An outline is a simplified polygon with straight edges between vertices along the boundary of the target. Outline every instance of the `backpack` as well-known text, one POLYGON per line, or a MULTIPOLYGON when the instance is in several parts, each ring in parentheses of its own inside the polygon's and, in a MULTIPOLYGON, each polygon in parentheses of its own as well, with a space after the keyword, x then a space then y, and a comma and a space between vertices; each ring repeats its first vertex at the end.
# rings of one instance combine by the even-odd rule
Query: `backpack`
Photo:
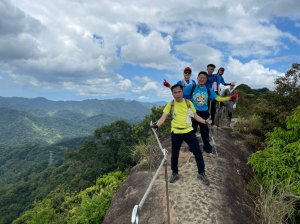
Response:
MULTIPOLYGON (((185 79, 181 80, 181 84, 184 88, 185 87, 185 83, 184 80, 185 79)), ((192 79, 191 82, 194 88, 195 85, 196 87, 196 85, 193 81, 192 79)))
MULTIPOLYGON (((171 103, 170 113, 172 117, 173 120, 174 103, 174 100, 172 100, 171 103)), ((186 104, 189 110, 190 107, 191 108, 189 100, 185 99, 186 104)))

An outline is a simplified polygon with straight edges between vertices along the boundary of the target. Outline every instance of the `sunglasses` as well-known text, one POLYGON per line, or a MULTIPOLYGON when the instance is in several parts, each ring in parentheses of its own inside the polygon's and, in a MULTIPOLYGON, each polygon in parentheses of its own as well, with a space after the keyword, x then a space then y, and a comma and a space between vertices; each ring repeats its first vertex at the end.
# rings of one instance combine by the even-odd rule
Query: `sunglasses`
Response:
POLYGON ((185 71, 184 74, 191 74, 191 72, 189 71, 185 71))

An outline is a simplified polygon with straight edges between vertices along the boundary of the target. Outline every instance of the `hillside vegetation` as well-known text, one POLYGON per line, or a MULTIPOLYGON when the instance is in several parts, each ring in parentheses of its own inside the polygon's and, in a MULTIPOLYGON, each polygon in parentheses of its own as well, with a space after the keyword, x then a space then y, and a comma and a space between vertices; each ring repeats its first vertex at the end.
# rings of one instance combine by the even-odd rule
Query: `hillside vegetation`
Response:
MULTIPOLYGON (((158 119, 162 112, 162 108, 153 107, 150 115, 146 116, 140 123, 135 124, 122 120, 118 120, 110 124, 97 128, 89 138, 83 140, 78 148, 75 140, 66 147, 62 144, 54 146, 63 150, 64 157, 53 166, 49 166, 49 161, 45 158, 41 169, 37 171, 39 165, 26 164, 33 168, 33 172, 28 171, 27 177, 23 179, 19 176, 0 186, 1 199, 0 204, 0 223, 101 223, 115 191, 126 177, 130 168, 140 162, 147 162, 148 146, 155 143, 149 128, 149 123, 158 119)), ((246 135, 253 152, 249 162, 256 175, 249 187, 256 200, 257 208, 257 216, 261 223, 282 223, 290 221, 297 216, 297 201, 299 197, 300 157, 299 153, 300 137, 300 65, 294 63, 286 75, 275 80, 276 87, 274 91, 266 89, 255 90, 244 84, 237 87, 240 93, 237 110, 235 114, 239 119, 234 130, 246 135)), ((0 162, 6 164, 7 170, 11 169, 15 155, 11 156, 0 162)), ((159 134, 163 135, 170 131, 169 122, 160 129, 159 134)), ((29 153, 37 150, 34 144, 29 147, 25 146, 21 151, 25 150, 29 153)), ((27 153, 21 154, 19 160, 26 157, 27 153)), ((51 148, 44 148, 44 156, 51 148)), ((1 149, 6 151, 3 155, 8 155, 5 147, 1 149)), ((43 115, 44 111, 39 111, 39 116, 43 115)), ((2 176, 4 171, 0 171, 2 176)))
POLYGON ((240 96, 238 113, 241 117, 236 126, 236 130, 247 135, 249 143, 253 148, 254 152, 250 158, 249 162, 256 174, 256 176, 249 187, 256 198, 257 211, 262 223, 282 223, 291 222, 296 217, 300 222, 300 213, 299 209, 300 201, 300 64, 293 64, 290 70, 283 76, 276 79, 275 82, 276 86, 275 91, 253 91, 245 85, 240 86, 240 96))
MULTIPOLYGON (((70 192, 77 192, 95 184, 97 178, 107 173, 119 169, 124 169, 134 164, 130 156, 129 148, 125 149, 123 158, 116 164, 114 160, 107 160, 103 155, 107 154, 108 158, 111 151, 105 144, 105 140, 93 138, 93 130, 115 121, 119 124, 124 123, 130 127, 133 121, 141 120, 141 116, 149 113, 150 109, 141 103, 121 100, 108 100, 109 104, 114 103, 123 105, 124 103, 128 106, 122 109, 123 115, 127 115, 127 122, 123 121, 117 122, 118 118, 110 115, 114 113, 87 116, 83 113, 64 109, 66 102, 55 102, 40 98, 35 99, 13 98, 5 98, 1 97, 0 101, 2 106, 0 120, 1 127, 0 138, 0 193, 1 197, 0 204, 0 223, 10 223, 25 210, 31 207, 34 201, 41 200, 58 187, 70 192), (134 115, 131 110, 135 110, 134 115)), ((94 105, 100 104, 96 108, 106 107, 106 101, 93 100, 94 105)), ((96 114, 96 109, 89 105, 84 112, 91 111, 96 114)), ((75 103, 80 107, 80 102, 75 103)))

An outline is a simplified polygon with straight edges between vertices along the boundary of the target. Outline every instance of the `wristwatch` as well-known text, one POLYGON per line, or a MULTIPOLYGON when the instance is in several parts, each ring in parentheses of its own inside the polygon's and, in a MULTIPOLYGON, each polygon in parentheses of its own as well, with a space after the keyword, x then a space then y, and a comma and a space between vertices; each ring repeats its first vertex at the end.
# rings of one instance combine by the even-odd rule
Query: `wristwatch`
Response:
POLYGON ((208 124, 208 120, 205 120, 205 124, 208 124))

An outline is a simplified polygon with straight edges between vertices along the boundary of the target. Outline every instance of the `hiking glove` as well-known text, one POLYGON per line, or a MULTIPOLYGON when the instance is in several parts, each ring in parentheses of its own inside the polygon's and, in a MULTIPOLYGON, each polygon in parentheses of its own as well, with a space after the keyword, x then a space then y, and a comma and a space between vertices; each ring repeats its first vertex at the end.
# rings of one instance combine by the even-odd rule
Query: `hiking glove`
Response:
POLYGON ((230 100, 236 100, 238 96, 238 93, 234 93, 231 97, 230 95, 230 100))
POLYGON ((158 130, 158 125, 155 123, 154 123, 151 125, 149 126, 156 131, 158 130))
POLYGON ((169 88, 171 87, 170 83, 168 82, 164 79, 163 85, 169 88))
POLYGON ((159 121, 156 121, 154 122, 149 126, 156 131, 158 130, 158 127, 157 122, 159 121))

